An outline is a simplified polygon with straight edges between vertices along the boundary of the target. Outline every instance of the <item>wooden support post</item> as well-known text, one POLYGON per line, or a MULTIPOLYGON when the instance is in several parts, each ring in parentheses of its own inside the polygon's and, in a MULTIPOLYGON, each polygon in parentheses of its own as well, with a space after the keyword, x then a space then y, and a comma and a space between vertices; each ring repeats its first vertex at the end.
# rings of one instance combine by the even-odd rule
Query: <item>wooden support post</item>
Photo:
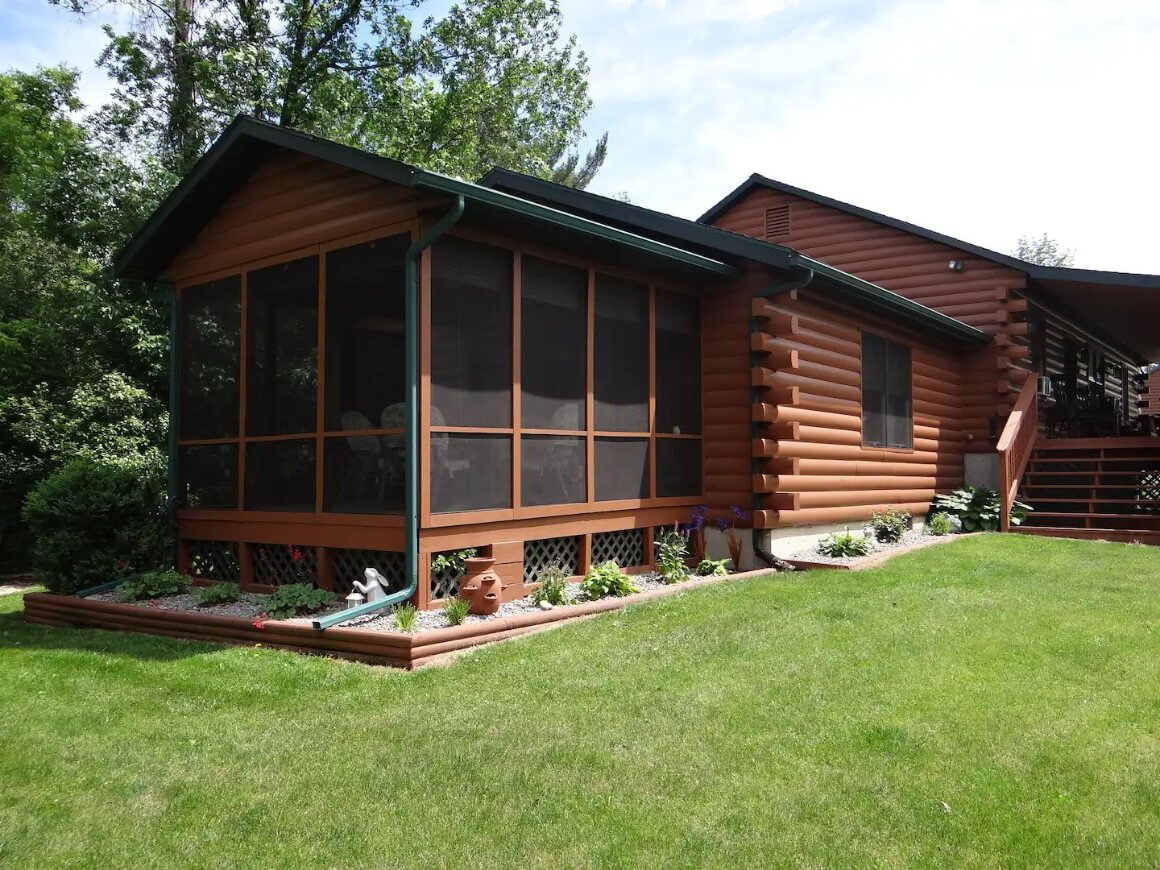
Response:
POLYGON ((579 540, 578 569, 578 574, 582 576, 587 573, 591 566, 592 554, 592 538, 591 534, 583 534, 578 536, 579 540))
POLYGON ((318 585, 320 589, 333 590, 333 569, 332 554, 330 548, 320 546, 316 548, 316 561, 318 577, 318 585))
POLYGON ((240 588, 244 591, 248 590, 254 585, 253 580, 253 562, 252 545, 246 542, 242 542, 238 544, 238 549, 240 573, 240 588))

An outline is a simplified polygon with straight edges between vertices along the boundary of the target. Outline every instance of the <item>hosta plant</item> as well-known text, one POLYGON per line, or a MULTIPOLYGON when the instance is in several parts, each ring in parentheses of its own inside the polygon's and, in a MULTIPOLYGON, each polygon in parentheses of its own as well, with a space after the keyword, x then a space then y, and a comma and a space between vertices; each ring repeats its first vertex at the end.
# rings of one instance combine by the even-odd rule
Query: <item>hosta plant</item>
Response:
POLYGON ((581 582, 581 587, 590 599, 598 599, 606 597, 623 597, 638 591, 636 587, 632 584, 628 576, 621 572, 615 561, 608 561, 602 564, 591 567, 581 582))
POLYGON ((851 534, 848 529, 842 533, 834 533, 827 536, 818 544, 818 552, 833 558, 845 558, 865 555, 870 552, 870 543, 864 536, 851 534))
MULTIPOLYGON (((933 509, 960 518, 963 532, 982 531, 996 531, 1000 528, 1001 506, 1001 497, 997 490, 969 486, 951 493, 936 496, 933 503, 933 509)), ((1011 526, 1021 525, 1032 508, 1024 503, 1014 501, 1010 515, 1011 526)))

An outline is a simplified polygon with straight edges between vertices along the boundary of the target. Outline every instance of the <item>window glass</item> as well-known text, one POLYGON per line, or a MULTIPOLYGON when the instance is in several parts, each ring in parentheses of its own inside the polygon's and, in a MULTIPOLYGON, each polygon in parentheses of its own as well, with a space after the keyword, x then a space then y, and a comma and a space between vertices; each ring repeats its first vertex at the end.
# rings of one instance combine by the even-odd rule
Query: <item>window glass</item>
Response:
POLYGON ((657 437, 656 442, 656 463, 657 497, 700 496, 702 492, 701 457, 701 440, 697 439, 657 437))
POLYGON ((318 285, 318 258, 313 256, 249 272, 247 278, 247 402, 246 433, 251 436, 310 432, 316 429, 318 285))
POLYGON ((586 459, 586 438, 570 436, 532 436, 521 438, 521 505, 531 506, 578 503, 587 500, 586 459))
POLYGON ((869 333, 862 333, 862 377, 863 443, 868 446, 907 448, 913 445, 913 432, 911 402, 911 350, 906 346, 869 333))
POLYGON ((602 431, 649 432, 648 406, 649 382, 648 290, 644 285, 597 274, 596 279, 594 362, 595 429, 602 431))
POLYGON ((315 508, 315 443, 312 438, 261 442, 247 442, 245 449, 245 505, 247 510, 259 510, 313 512, 315 508))
POLYGON ((238 437, 240 358, 240 276, 232 276, 216 281, 181 289, 180 347, 179 434, 184 439, 234 438, 238 437))
POLYGON ((450 426, 511 427, 512 335, 512 252, 453 237, 444 237, 432 249, 431 360, 431 389, 432 419, 441 418, 450 426))
POLYGON ((655 374, 656 380, 656 431, 660 433, 681 434, 698 434, 701 430, 701 378, 700 307, 698 298, 673 292, 656 291, 656 304, 655 374))
POLYGON ((594 464, 595 500, 600 501, 647 498, 649 493, 649 478, 648 439, 637 439, 613 437, 597 437, 594 446, 594 464))
POLYGON ((178 484, 178 503, 180 507, 198 509, 238 509, 237 477, 238 473, 238 444, 229 444, 191 445, 179 447, 177 454, 178 484))
POLYGON ((410 242, 410 235, 400 235, 328 252, 326 258, 325 426, 327 431, 351 431, 385 428, 384 413, 391 405, 403 403, 405 396, 404 275, 403 257, 410 242))
POLYGON ((580 430, 586 428, 585 413, 587 346, 587 271, 530 257, 525 255, 521 261, 521 426, 528 428, 580 430))
POLYGON ((504 508, 511 508, 511 437, 507 435, 452 433, 433 433, 431 437, 431 504, 433 512, 438 513, 504 508))

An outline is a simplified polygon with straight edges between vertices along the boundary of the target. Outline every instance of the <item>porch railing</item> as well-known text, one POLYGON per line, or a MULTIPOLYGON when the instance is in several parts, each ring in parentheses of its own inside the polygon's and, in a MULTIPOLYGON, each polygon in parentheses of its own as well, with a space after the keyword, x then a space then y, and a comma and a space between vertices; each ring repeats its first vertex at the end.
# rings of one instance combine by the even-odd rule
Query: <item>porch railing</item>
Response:
POLYGON ((1001 506, 1000 527, 1003 532, 1010 531, 1010 514, 1018 489, 1021 477, 1034 447, 1038 432, 1037 378, 1031 372, 1024 383, 1000 436, 997 447, 1000 469, 1000 490, 1001 506))

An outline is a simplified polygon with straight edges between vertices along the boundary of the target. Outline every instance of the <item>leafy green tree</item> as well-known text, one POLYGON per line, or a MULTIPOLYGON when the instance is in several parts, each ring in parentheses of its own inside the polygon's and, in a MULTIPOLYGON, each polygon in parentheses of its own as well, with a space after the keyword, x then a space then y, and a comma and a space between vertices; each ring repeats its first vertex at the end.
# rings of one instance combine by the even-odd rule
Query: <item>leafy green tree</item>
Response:
POLYGON ((1047 266, 1070 267, 1074 265, 1074 250, 1065 248, 1045 233, 1040 236, 1021 236, 1018 241, 1013 255, 1024 262, 1047 266))
POLYGON ((144 218, 170 180, 164 174, 114 158, 95 141, 95 133, 72 119, 81 107, 75 96, 76 74, 61 68, 0 75, 0 564, 19 565, 25 543, 18 520, 21 502, 31 486, 66 460, 83 455, 102 459, 153 456, 164 441, 165 378, 163 314, 145 286, 120 284, 109 277, 102 264, 144 218))
MULTIPOLYGON (((137 27, 123 34, 106 27, 110 42, 99 60, 118 83, 107 119, 128 138, 150 141, 169 169, 181 175, 236 114, 247 113, 459 177, 476 178, 498 165, 580 187, 589 184, 607 154, 607 135, 583 158, 575 149, 583 135, 582 121, 592 106, 587 87, 588 62, 573 37, 563 38, 558 0, 460 0, 441 17, 415 18, 421 0, 119 0, 137 11, 137 27)), ((96 0, 56 0, 83 14, 96 0)))

